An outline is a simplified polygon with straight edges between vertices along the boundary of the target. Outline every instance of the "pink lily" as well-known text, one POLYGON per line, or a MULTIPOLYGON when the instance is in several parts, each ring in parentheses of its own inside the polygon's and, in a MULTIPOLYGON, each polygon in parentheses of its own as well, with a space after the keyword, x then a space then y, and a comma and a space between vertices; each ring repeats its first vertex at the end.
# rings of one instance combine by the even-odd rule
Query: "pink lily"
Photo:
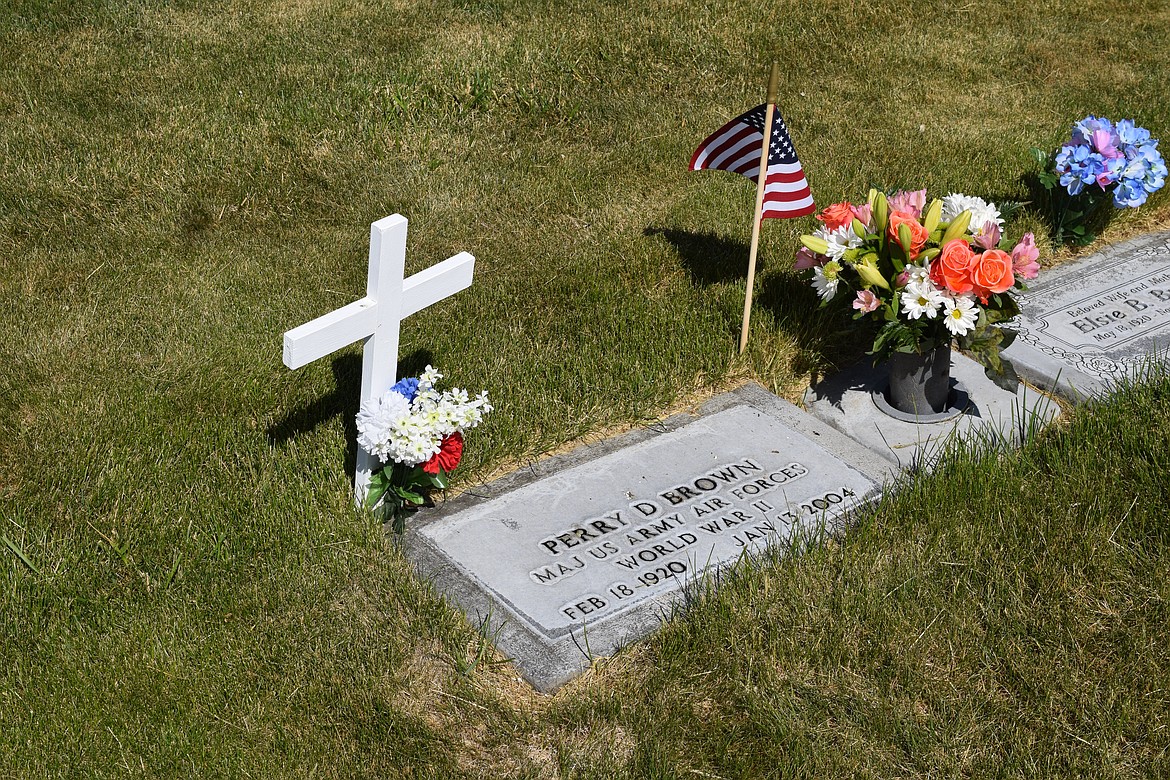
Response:
POLYGON ((797 249, 794 267, 797 270, 804 270, 824 265, 828 261, 828 256, 820 255, 803 246, 797 249))
POLYGON ((900 212, 919 220, 926 205, 926 189, 914 191, 900 191, 889 199, 889 207, 892 212, 900 212))
POLYGON ((1030 232, 1025 234, 1011 252, 1014 276, 1028 280, 1037 278, 1040 268, 1038 261, 1039 252, 1034 240, 1034 235, 1030 232))
POLYGON ((877 309, 881 303, 880 299, 870 290, 862 290, 857 293, 857 298, 852 302, 852 307, 857 310, 863 312, 871 312, 877 309))
POLYGON ((997 247, 1001 238, 1001 232, 998 224, 993 221, 989 221, 984 224, 979 235, 973 239, 973 243, 985 250, 993 249, 997 247))

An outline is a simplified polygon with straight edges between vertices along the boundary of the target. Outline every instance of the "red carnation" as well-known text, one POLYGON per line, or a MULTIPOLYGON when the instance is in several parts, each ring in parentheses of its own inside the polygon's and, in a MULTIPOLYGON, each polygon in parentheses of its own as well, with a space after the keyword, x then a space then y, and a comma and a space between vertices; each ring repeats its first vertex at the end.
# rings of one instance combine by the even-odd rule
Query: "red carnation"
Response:
POLYGON ((449 472, 457 466, 461 459, 463 448, 463 438, 460 432, 455 432, 442 440, 439 451, 422 465, 423 472, 437 476, 441 468, 444 472, 449 472))

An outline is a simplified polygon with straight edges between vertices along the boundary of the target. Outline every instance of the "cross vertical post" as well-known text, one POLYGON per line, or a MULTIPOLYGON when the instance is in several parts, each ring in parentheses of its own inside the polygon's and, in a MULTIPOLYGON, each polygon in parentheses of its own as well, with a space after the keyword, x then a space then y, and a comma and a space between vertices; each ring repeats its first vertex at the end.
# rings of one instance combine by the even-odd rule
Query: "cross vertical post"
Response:
MULTIPOLYGON (((295 369, 359 340, 363 340, 363 369, 359 404, 378 398, 396 383, 400 320, 469 286, 473 277, 474 257, 465 251, 404 280, 407 221, 402 215, 394 214, 371 224, 367 292, 364 298, 284 333, 284 365, 295 369)), ((367 452, 359 444, 354 482, 355 500, 359 508, 364 501, 371 475, 381 464, 377 457, 367 452)))

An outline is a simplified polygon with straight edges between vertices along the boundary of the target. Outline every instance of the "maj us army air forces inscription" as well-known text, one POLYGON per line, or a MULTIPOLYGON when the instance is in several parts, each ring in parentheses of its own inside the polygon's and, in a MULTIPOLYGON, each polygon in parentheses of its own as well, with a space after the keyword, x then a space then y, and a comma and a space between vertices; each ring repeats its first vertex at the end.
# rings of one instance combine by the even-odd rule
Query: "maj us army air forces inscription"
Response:
POLYGON ((640 603, 681 587, 688 579, 789 538, 797 527, 814 528, 830 523, 876 489, 870 479, 778 421, 749 407, 733 407, 642 443, 577 466, 504 495, 422 531, 518 616, 548 637, 562 636, 572 629, 613 617, 640 603))
POLYGON ((539 543, 554 561, 529 573, 535 583, 548 584, 573 576, 595 565, 618 577, 600 593, 589 593, 559 609, 570 620, 603 613, 646 590, 652 590, 693 572, 702 562, 690 555, 703 542, 719 537, 740 550, 757 548, 764 543, 786 537, 802 513, 813 518, 854 499, 857 493, 848 486, 808 499, 804 504, 778 506, 768 500, 774 490, 809 475, 808 467, 796 461, 769 471, 751 458, 724 466, 660 494, 653 500, 639 501, 573 527, 539 543))

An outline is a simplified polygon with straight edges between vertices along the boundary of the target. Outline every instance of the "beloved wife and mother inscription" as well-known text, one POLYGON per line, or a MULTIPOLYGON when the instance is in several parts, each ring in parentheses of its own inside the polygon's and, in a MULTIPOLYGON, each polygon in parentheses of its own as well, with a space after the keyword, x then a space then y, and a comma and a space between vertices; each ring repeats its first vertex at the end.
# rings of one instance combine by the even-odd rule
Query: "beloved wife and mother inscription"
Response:
POLYGON ((1170 347, 1170 233, 1160 233, 1117 245, 1041 275, 1040 281, 1021 298, 1021 314, 1016 324, 1019 334, 1015 343, 1004 352, 1020 373, 1044 389, 1054 389, 1073 399, 1105 393, 1115 382, 1140 372, 1146 361, 1170 347))
POLYGON ((774 544, 840 524, 845 513, 876 495, 887 466, 831 429, 754 385, 712 401, 699 416, 681 415, 666 422, 659 430, 638 432, 542 466, 539 473, 516 474, 486 491, 492 496, 457 499, 407 532, 408 551, 432 579, 476 621, 491 616, 498 645, 537 687, 548 691, 589 666, 589 655, 603 655, 653 630, 685 584, 774 544))

